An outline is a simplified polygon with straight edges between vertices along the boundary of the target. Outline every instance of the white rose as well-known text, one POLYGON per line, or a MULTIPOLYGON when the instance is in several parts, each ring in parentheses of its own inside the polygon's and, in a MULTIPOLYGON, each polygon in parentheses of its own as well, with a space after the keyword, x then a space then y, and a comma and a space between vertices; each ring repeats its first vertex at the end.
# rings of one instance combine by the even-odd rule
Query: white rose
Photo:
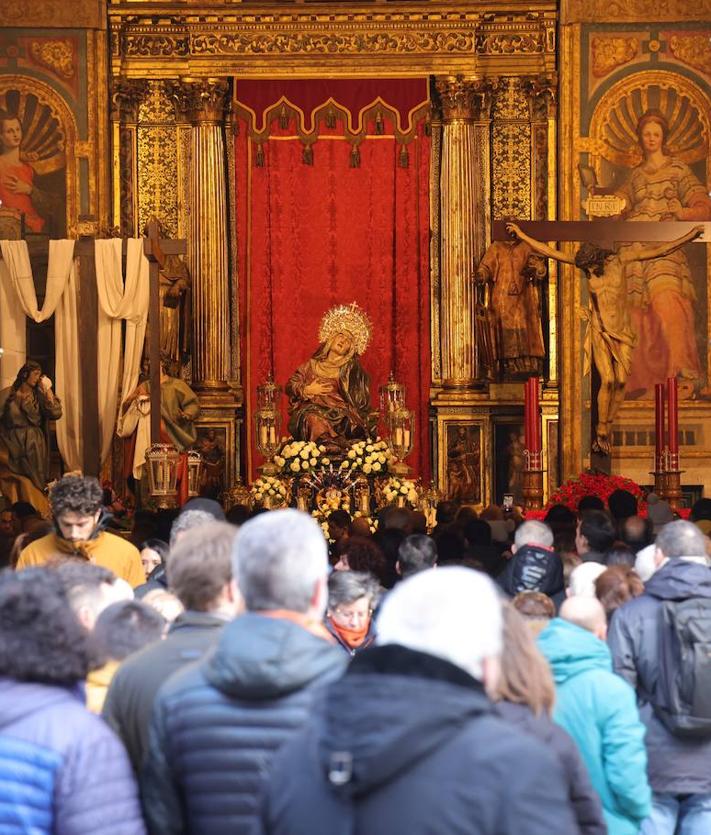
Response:
POLYGON ((279 467, 283 467, 285 463, 285 459, 283 457, 279 456, 275 456, 275 462, 279 467))
POLYGON ((367 474, 371 473, 372 468, 370 464, 368 463, 367 463, 363 465, 363 472, 367 474))
POLYGON ((307 459, 311 456, 310 455, 309 451, 305 449, 302 449, 299 454, 302 459, 307 459))
POLYGON ((255 500, 259 501, 263 498, 263 494, 261 492, 257 492, 255 495, 255 500))
MULTIPOLYGON (((301 466, 303 470, 307 470, 309 467, 310 466, 309 461, 305 460, 303 462, 302 460, 301 466)), ((298 461, 297 463, 297 469, 298 467, 298 461)))
POLYGON ((325 446, 320 444, 318 448, 320 452, 325 452, 325 446))
POLYGON ((298 460, 294 460, 290 465, 290 470, 294 472, 299 472, 300 468, 300 465, 298 460))
POLYGON ((377 461, 372 464, 372 471, 377 472, 381 470, 381 464, 377 461))
POLYGON ((351 459, 357 458, 356 457, 356 453, 354 449, 350 449, 347 454, 347 457, 351 459))
POLYGON ((356 460, 357 465, 362 465, 362 458, 358 457, 356 460))
POLYGON ((331 463, 329 458, 326 458, 326 457, 322 459, 322 463, 325 465, 329 465, 331 463))
POLYGON ((339 467, 339 469, 347 469, 349 465, 348 466, 348 462, 344 460, 345 461, 342 461, 339 467))
POLYGON ((310 461, 310 465, 312 466, 316 466, 317 462, 317 459, 315 458, 311 458, 310 461))

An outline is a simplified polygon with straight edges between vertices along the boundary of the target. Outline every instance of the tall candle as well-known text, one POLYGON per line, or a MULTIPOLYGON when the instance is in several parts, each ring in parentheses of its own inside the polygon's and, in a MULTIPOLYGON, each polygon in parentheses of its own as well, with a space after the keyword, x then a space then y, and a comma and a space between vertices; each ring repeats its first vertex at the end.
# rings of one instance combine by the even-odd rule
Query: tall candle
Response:
POLYGON ((676 377, 669 377, 667 381, 668 424, 668 444, 670 455, 679 453, 678 436, 678 385, 676 377))
POLYGON ((541 452, 541 429, 539 411, 539 377, 531 377, 529 380, 531 391, 530 399, 531 403, 531 446, 530 448, 532 452, 541 452))
POLYGON ((532 421, 531 420, 531 394, 530 379, 526 379, 524 387, 524 444, 526 449, 530 450, 532 441, 531 436, 532 421))
POLYGON ((665 444, 665 385, 659 382, 655 387, 655 470, 659 470, 665 444))

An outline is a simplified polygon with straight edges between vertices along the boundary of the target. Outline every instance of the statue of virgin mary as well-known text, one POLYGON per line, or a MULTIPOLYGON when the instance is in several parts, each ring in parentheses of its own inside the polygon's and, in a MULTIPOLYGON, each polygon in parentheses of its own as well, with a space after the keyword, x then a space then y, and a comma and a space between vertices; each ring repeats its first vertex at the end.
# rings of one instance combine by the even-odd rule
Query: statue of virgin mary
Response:
POLYGON ((369 388, 370 378, 361 365, 360 357, 366 349, 370 338, 370 323, 364 311, 354 303, 333 308, 325 314, 319 329, 320 344, 311 358, 299 366, 287 383, 286 392, 289 399, 289 430, 294 439, 313 441, 332 451, 346 448, 354 440, 366 438, 374 434, 377 413, 372 413, 369 388))

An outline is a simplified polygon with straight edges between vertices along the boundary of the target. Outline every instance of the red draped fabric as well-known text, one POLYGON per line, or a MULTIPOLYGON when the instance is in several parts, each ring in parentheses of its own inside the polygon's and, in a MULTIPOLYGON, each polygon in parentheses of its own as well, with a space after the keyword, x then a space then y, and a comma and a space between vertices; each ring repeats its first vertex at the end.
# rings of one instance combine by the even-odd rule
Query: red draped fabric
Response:
MULTIPOLYGON (((430 478, 428 400, 430 380, 429 267, 429 166, 430 144, 422 118, 416 123, 405 147, 394 134, 396 117, 386 110, 381 116, 380 134, 368 114, 360 147, 360 167, 351 167, 353 145, 345 139, 345 119, 329 129, 324 124, 313 147, 313 164, 305 164, 294 117, 287 122, 269 113, 269 135, 259 137, 262 151, 257 165, 257 139, 248 120, 239 118, 236 140, 237 214, 241 303, 241 347, 247 418, 248 475, 251 480, 261 460, 255 450, 253 417, 257 387, 271 373, 283 387, 295 369, 316 351, 320 319, 330 307, 355 301, 365 310, 373 324, 371 341, 360 362, 371 377, 371 401, 378 409, 378 389, 392 371, 406 385, 408 406, 416 411, 415 445, 408 461, 419 476, 430 478)), ((339 82, 338 102, 347 104, 343 83, 339 82)), ((364 99, 355 79, 352 84, 354 98, 364 99)), ((286 397, 282 399, 284 435, 287 422, 286 397)), ((244 83, 238 82, 237 99, 243 94, 244 83)), ((418 80, 417 94, 421 100, 422 79, 418 80)))

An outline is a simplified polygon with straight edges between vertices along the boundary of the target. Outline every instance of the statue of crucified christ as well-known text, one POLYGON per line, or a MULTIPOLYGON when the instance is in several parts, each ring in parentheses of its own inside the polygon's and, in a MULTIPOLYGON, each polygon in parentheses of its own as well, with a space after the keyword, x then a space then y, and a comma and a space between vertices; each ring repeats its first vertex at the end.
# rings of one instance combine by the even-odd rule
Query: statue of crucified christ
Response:
POLYGON ((635 262, 664 257, 704 233, 704 226, 696 226, 677 240, 651 247, 633 243, 616 250, 604 249, 590 242, 583 243, 573 257, 528 236, 515 223, 507 223, 506 231, 527 243, 539 254, 579 267, 586 274, 591 298, 590 325, 592 356, 601 381, 597 402, 598 418, 592 450, 606 455, 610 455, 610 434, 613 422, 624 399, 626 382, 630 371, 632 351, 636 342, 636 335, 631 328, 626 277, 626 267, 635 262))

